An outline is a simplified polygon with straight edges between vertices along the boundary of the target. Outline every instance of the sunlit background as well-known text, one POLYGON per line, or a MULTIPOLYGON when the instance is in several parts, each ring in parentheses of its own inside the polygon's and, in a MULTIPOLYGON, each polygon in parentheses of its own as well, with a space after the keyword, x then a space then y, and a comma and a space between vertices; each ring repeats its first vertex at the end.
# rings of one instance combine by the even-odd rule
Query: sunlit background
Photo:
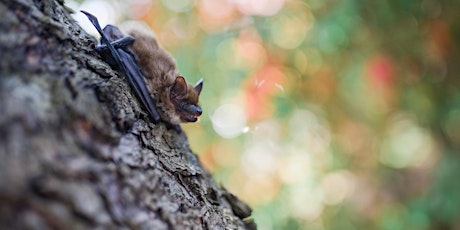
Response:
MULTIPOLYGON (((180 71, 192 84, 203 77, 205 83, 201 98, 204 113, 198 123, 183 125, 193 149, 217 181, 254 208, 253 218, 260 229, 460 229, 460 46, 460 0, 388 0, 368 1, 346 0, 137 0, 125 1, 105 0, 67 1, 66 5, 77 11, 83 9, 98 16, 102 25, 109 23, 118 25, 127 20, 143 20, 155 31, 161 44, 176 57, 180 71)), ((75 17, 88 32, 97 34, 86 18, 79 12, 75 17)))

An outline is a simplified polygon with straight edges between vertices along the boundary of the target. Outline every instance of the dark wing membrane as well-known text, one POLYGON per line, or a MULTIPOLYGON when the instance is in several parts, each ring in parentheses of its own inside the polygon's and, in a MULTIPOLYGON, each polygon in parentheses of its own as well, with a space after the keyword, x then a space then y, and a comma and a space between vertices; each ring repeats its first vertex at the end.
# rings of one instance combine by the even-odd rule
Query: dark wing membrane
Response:
POLYGON ((120 56, 121 60, 127 71, 125 74, 128 80, 131 85, 144 106, 147 110, 151 116, 155 123, 156 122, 160 121, 160 117, 153 105, 152 99, 144 81, 144 77, 133 56, 122 49, 117 49, 120 56))
POLYGON ((117 47, 117 49, 112 45, 111 41, 102 30, 96 17, 89 13, 84 11, 80 11, 88 17, 91 22, 95 27, 100 34, 103 47, 102 46, 101 50, 108 47, 110 54, 115 62, 115 63, 127 78, 131 86, 134 90, 137 96, 141 101, 155 123, 159 121, 160 117, 155 108, 152 99, 144 81, 144 77, 133 56, 122 49, 122 47, 117 47))

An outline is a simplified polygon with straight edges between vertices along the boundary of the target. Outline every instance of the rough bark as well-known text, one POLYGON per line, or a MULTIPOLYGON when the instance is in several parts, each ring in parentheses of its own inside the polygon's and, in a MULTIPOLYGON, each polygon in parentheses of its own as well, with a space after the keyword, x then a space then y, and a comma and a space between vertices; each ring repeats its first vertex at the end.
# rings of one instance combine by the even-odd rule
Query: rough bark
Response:
POLYGON ((151 123, 124 78, 110 68, 94 51, 95 39, 84 32, 69 15, 62 1, 48 0, 9 0, 0 2, 0 48, 1 52, 0 79, 0 228, 5 229, 235 229, 254 228, 254 223, 246 218, 250 215, 249 207, 215 183, 209 173, 204 170, 197 157, 190 149, 186 135, 169 129, 162 123, 155 125, 151 123))

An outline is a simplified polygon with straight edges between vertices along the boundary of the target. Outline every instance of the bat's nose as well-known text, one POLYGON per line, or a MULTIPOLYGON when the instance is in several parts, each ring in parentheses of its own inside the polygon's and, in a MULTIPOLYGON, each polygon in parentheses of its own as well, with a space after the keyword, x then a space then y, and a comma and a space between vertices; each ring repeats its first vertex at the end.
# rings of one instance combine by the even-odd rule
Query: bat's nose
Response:
POLYGON ((184 112, 188 113, 190 115, 198 117, 199 116, 202 114, 202 108, 198 105, 189 104, 189 105, 184 106, 183 108, 184 112))

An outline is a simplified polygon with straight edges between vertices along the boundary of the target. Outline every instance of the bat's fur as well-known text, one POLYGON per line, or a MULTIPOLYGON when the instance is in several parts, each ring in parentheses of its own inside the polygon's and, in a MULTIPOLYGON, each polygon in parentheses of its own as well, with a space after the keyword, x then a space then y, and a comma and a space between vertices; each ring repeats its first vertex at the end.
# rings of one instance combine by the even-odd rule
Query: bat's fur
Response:
POLYGON ((202 110, 198 103, 199 95, 201 91, 203 83, 201 80, 194 86, 187 84, 184 78, 177 71, 174 59, 164 50, 160 47, 152 31, 139 27, 134 27, 127 32, 132 36, 127 38, 116 26, 108 25, 102 30, 96 17, 88 12, 82 11, 92 23, 101 35, 101 44, 95 48, 106 60, 111 66, 122 71, 125 75, 139 98, 148 111, 154 122, 156 122, 160 119, 175 125, 176 129, 180 131, 179 122, 195 122, 201 114, 202 110))
POLYGON ((201 107, 197 106, 201 89, 202 84, 195 86, 186 83, 184 78, 177 71, 175 62, 172 56, 160 47, 153 34, 145 31, 134 29, 127 31, 129 35, 133 36, 135 40, 131 48, 138 64, 145 76, 147 86, 154 99, 157 111, 162 119, 173 124, 178 124, 181 122, 194 122, 201 113, 201 107), (196 106, 200 111, 186 111, 180 106, 185 104, 196 106))

